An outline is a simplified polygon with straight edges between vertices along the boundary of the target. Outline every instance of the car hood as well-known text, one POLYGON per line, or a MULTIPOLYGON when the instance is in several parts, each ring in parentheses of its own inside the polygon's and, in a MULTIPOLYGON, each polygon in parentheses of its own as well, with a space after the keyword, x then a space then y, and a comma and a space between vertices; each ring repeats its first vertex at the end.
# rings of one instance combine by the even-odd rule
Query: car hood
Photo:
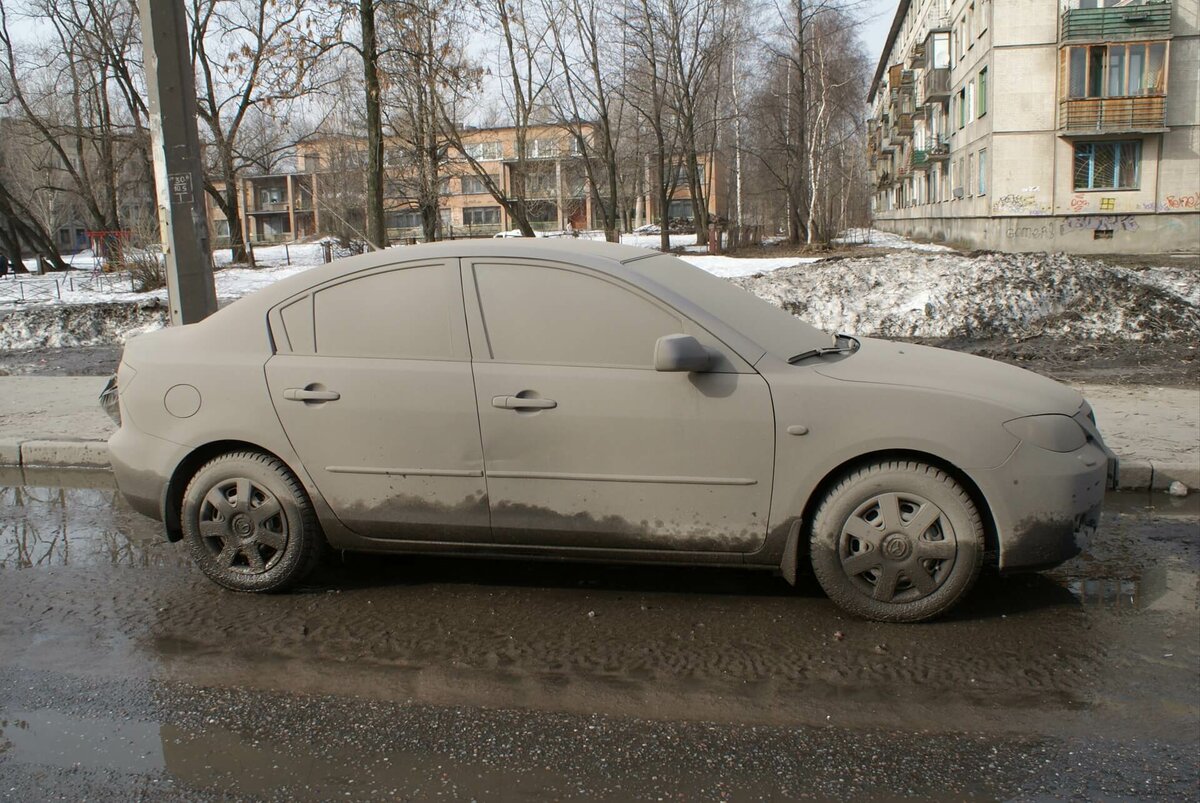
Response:
POLYGON ((987 400, 1011 409, 1018 415, 1053 413, 1075 415, 1083 402, 1082 395, 1069 387, 1035 373, 988 359, 937 348, 866 338, 862 338, 860 349, 851 355, 821 364, 816 370, 824 376, 837 380, 919 388, 987 400))

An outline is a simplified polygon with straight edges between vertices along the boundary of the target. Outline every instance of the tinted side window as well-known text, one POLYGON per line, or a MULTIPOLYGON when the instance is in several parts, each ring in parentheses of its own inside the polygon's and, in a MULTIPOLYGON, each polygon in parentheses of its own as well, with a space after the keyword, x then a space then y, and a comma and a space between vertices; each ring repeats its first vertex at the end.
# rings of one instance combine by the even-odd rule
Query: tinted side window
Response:
POLYGON ((335 285, 315 293, 314 312, 317 353, 323 356, 452 359, 452 312, 457 309, 461 317, 461 299, 451 299, 445 269, 439 265, 408 268, 374 274, 335 285))
POLYGON ((494 360, 511 362, 652 367, 655 342, 659 337, 683 331, 681 319, 631 291, 599 278, 562 269, 522 265, 485 264, 475 266, 475 274, 489 346, 494 360))

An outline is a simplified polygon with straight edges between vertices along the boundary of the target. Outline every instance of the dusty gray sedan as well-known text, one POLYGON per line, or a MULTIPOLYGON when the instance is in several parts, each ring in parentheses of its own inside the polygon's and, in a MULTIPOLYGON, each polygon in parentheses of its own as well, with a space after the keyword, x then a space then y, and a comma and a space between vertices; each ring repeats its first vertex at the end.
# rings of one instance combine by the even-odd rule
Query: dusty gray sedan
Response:
POLYGON ((126 347, 115 382, 121 425, 109 442, 118 485, 135 509, 164 522, 167 539, 186 541, 203 573, 230 590, 277 591, 301 582, 326 548, 380 552, 436 552, 518 557, 705 564, 773 570, 792 582, 806 564, 832 600, 854 614, 889 621, 918 621, 946 612, 968 592, 986 561, 1005 571, 1047 568, 1074 556, 1098 522, 1104 490, 1116 471, 1087 404, 1077 392, 1035 374, 979 358, 919 346, 825 334, 726 282, 671 256, 630 247, 589 243, 490 240, 407 247, 342 260, 280 281, 195 324, 136 337, 126 347))

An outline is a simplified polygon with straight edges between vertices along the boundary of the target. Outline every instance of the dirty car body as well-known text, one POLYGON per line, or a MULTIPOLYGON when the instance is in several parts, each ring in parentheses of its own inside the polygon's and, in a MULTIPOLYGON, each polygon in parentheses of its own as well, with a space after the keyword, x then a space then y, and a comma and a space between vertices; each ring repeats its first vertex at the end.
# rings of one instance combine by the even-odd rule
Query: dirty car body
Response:
POLYGON ((138 511, 163 521, 170 540, 188 537, 206 573, 231 589, 273 590, 295 583, 304 567, 283 565, 288 549, 314 539, 340 550, 423 552, 710 564, 778 570, 791 581, 812 550, 829 550, 838 581, 870 598, 867 617, 915 620, 939 613, 949 605, 915 605, 987 558, 1005 571, 1049 567, 1072 557, 1098 521, 1103 492, 1116 467, 1084 399, 1072 389, 1021 369, 947 351, 869 339, 836 353, 803 356, 830 344, 829 335, 674 257, 631 247, 561 241, 459 242, 392 249, 342 260, 295 275, 232 304, 200 323, 135 337, 126 347, 116 379, 121 425, 109 444, 121 492, 138 511))

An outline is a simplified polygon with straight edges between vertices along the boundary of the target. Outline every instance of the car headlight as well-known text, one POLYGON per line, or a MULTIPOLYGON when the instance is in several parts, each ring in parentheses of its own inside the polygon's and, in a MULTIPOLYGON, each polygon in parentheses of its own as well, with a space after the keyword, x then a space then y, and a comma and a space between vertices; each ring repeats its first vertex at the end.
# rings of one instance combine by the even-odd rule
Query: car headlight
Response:
POLYGON ((1005 429, 1022 441, 1031 443, 1046 450, 1065 453, 1075 451, 1087 443, 1087 434, 1080 424, 1071 416, 1056 414, 1044 414, 1015 419, 1004 423, 1005 429))

